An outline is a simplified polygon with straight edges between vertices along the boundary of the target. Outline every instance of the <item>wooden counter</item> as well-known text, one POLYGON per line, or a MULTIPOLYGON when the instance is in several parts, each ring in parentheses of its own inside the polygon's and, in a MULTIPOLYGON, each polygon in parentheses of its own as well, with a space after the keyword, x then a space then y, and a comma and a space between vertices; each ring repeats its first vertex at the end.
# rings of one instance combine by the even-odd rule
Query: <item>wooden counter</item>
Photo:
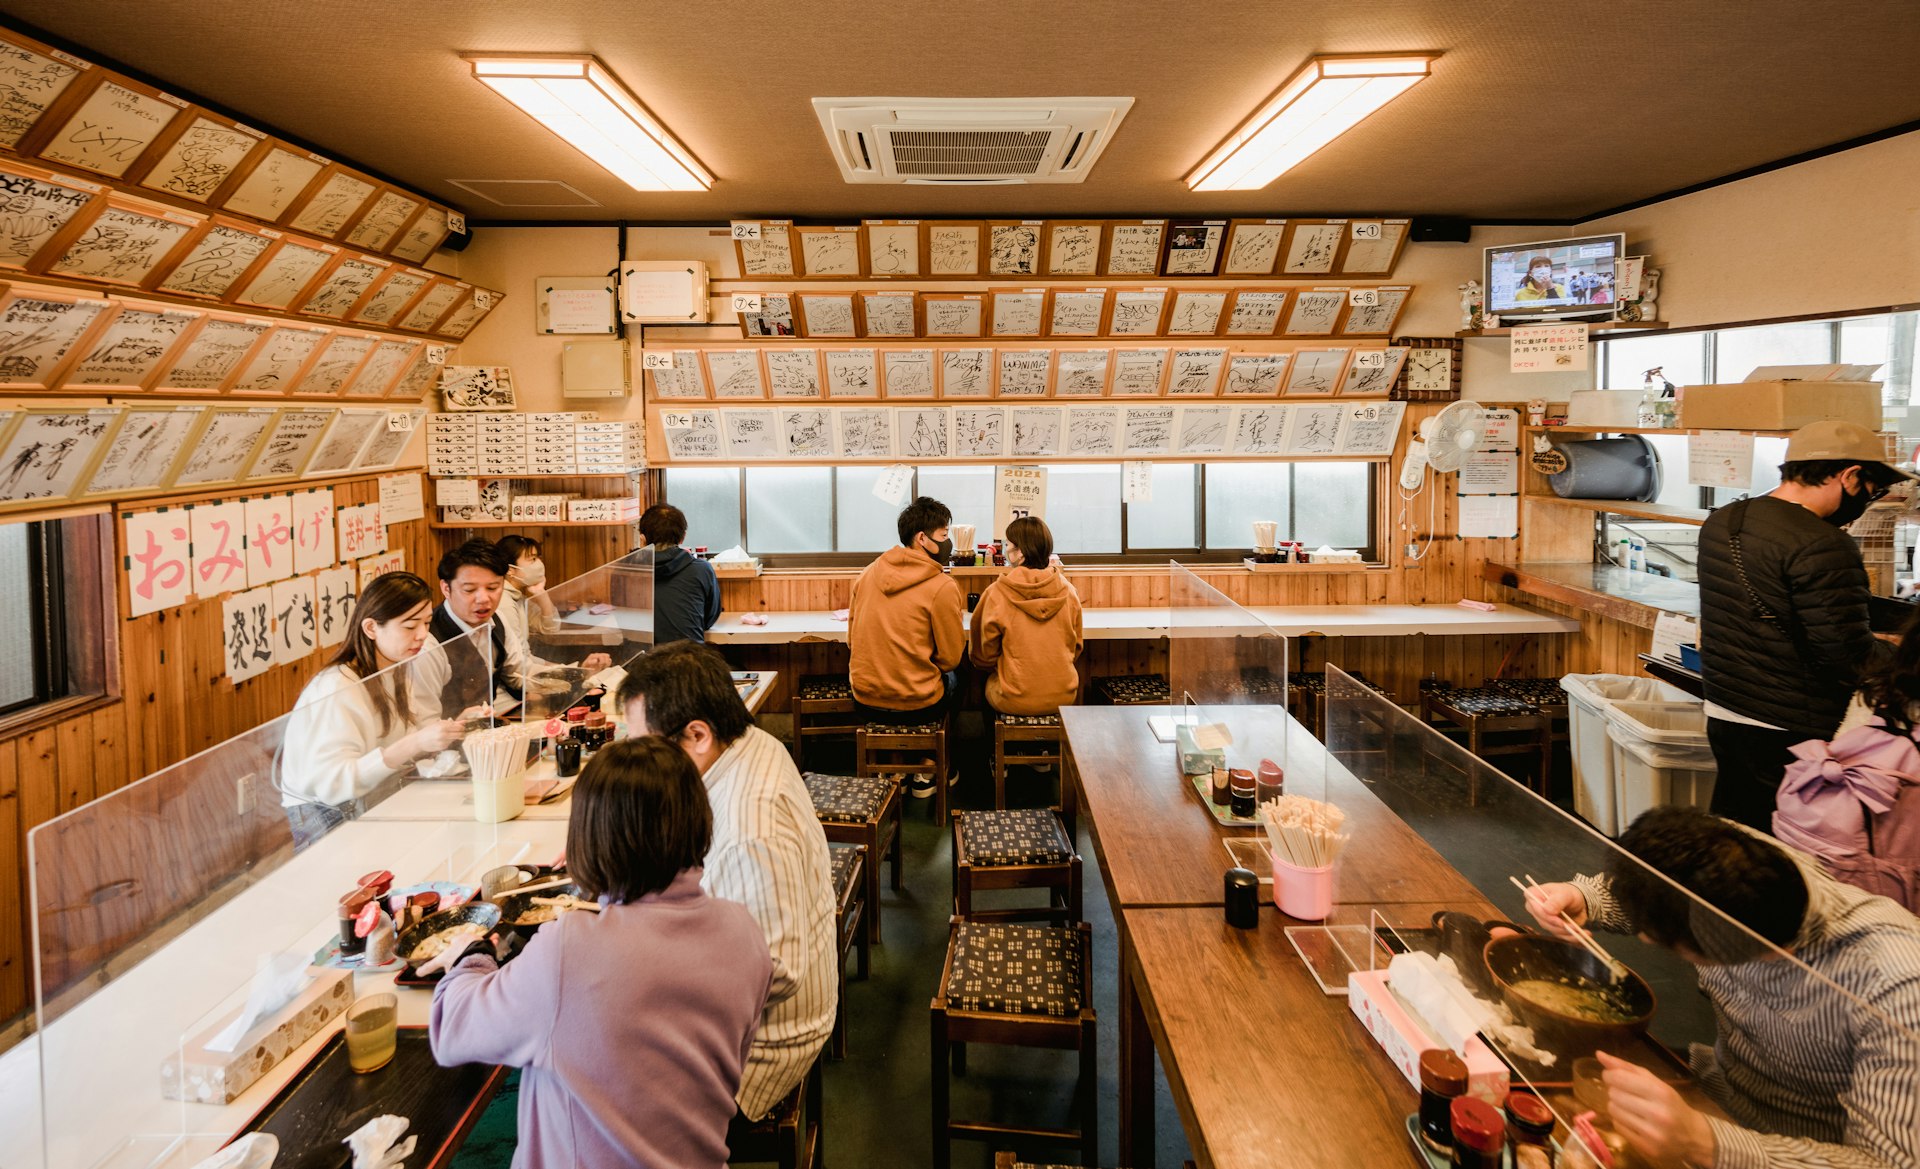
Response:
POLYGON ((1581 609, 1601 617, 1651 630, 1662 612, 1698 619, 1700 608, 1698 585, 1614 566, 1580 562, 1524 562, 1513 564, 1486 562, 1480 567, 1484 580, 1516 589, 1521 593, 1581 609))

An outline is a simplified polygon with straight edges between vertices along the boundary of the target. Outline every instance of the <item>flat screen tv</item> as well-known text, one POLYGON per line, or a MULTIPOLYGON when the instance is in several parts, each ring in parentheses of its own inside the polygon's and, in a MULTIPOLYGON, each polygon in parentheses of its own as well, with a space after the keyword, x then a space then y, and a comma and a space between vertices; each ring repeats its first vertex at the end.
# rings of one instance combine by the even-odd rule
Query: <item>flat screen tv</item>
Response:
POLYGON ((1626 255, 1623 233, 1485 248, 1484 281, 1486 311, 1502 318, 1539 318, 1562 319, 1590 316, 1612 316, 1617 308, 1614 261, 1626 255))

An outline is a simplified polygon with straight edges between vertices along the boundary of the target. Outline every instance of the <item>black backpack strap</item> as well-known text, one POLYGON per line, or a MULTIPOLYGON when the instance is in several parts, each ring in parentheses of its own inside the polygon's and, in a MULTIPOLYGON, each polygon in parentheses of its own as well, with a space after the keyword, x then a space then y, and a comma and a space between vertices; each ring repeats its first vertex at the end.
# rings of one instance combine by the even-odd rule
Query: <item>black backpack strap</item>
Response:
POLYGON ((1753 609, 1753 614, 1758 620, 1771 625, 1787 636, 1804 662, 1811 666, 1815 661, 1803 628, 1797 618, 1775 612, 1760 596, 1750 580, 1744 559, 1741 537, 1747 510, 1752 502, 1750 498, 1731 504, 1724 510, 1729 511, 1728 540, 1730 556, 1737 578, 1753 609))

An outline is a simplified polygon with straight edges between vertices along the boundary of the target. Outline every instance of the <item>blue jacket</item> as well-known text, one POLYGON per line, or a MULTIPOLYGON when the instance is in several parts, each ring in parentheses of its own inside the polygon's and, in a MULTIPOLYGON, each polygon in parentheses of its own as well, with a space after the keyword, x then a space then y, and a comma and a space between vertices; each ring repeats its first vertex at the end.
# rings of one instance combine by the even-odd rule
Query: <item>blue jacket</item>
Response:
POLYGON ((712 566, 676 545, 656 551, 654 599, 654 644, 658 646, 682 640, 704 643, 705 632, 717 621, 722 611, 719 584, 712 566))

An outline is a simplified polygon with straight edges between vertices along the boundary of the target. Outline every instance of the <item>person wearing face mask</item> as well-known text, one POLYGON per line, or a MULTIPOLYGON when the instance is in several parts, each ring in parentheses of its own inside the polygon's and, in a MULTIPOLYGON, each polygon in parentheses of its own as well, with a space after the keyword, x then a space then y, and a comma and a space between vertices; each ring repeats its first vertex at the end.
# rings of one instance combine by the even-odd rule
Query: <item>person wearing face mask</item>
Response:
POLYGON ((1050 562, 1054 542, 1046 524, 1037 517, 1025 516, 1009 522, 1006 533, 1008 572, 991 583, 982 593, 973 615, 971 659, 976 667, 992 671, 985 683, 985 697, 993 710, 1014 715, 1050 715, 1076 700, 1079 681, 1075 663, 1083 643, 1081 604, 1073 588, 1050 562))
MULTIPOLYGON (((900 513, 896 526, 901 545, 887 550, 861 573, 853 585, 849 618, 850 680, 859 713, 869 721, 911 726, 935 720, 944 713, 957 679, 954 672, 966 650, 962 592, 945 570, 952 552, 950 509, 931 497, 918 497, 900 513)), ((934 779, 922 776, 914 779, 912 794, 921 799, 934 793, 934 779)))
POLYGON ((508 566, 498 617, 509 637, 527 645, 531 635, 558 633, 560 624, 556 606, 546 591, 547 577, 540 542, 527 536, 509 535, 497 542, 496 548, 508 566))
POLYGON ((1854 423, 1827 421, 1806 426, 1789 437, 1780 487, 1766 495, 1720 507, 1704 523, 1698 545, 1701 600, 1700 640, 1709 740, 1719 772, 1711 800, 1714 813, 1763 832, 1770 831, 1778 787, 1796 744, 1833 737, 1864 671, 1881 663, 1891 652, 1869 629, 1869 581, 1856 543, 1843 529, 1896 484, 1911 477, 1887 464, 1881 437, 1854 423))
POLYGON ((458 742, 460 722, 436 718, 437 697, 421 693, 421 681, 410 667, 429 640, 434 595, 426 581, 413 573, 397 572, 376 577, 359 596, 339 652, 304 688, 288 721, 280 759, 280 790, 298 844, 305 844, 345 817, 338 808, 368 795, 407 764, 458 742))

